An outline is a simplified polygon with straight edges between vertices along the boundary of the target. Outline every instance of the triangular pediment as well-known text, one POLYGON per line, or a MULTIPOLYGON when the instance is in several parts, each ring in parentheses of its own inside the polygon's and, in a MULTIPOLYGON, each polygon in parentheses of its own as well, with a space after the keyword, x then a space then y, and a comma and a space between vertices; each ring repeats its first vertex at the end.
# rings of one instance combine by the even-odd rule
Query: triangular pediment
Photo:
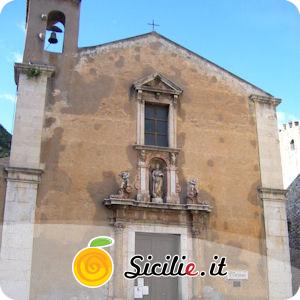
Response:
POLYGON ((155 92, 171 94, 180 95, 183 91, 179 86, 161 74, 156 72, 137 81, 133 84, 134 88, 138 90, 155 92))

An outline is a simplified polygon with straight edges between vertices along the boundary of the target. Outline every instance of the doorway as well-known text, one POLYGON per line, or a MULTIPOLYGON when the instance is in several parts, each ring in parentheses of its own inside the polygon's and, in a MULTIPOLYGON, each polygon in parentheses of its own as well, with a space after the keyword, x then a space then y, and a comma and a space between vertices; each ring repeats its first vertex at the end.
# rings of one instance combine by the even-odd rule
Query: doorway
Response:
MULTIPOLYGON (((135 237, 135 253, 143 255, 146 258, 150 253, 153 257, 152 262, 165 262, 165 256, 168 254, 172 256, 177 254, 180 255, 180 235, 174 234, 143 233, 136 232, 135 237)), ((155 277, 151 276, 153 277, 148 277, 135 281, 135 286, 139 286, 143 285, 142 288, 144 287, 144 294, 134 299, 155 300, 159 299, 162 300, 179 300, 179 292, 178 277, 155 277)))

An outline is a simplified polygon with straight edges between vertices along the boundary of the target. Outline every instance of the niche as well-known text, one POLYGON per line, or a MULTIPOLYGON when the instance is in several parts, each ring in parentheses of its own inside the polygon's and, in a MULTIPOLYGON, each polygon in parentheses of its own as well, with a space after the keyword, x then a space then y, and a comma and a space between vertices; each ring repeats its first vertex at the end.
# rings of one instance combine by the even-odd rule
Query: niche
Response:
POLYGON ((167 166, 164 160, 163 160, 159 158, 154 158, 150 161, 149 168, 149 189, 150 193, 151 201, 155 203, 164 203, 166 202, 167 190, 167 166))

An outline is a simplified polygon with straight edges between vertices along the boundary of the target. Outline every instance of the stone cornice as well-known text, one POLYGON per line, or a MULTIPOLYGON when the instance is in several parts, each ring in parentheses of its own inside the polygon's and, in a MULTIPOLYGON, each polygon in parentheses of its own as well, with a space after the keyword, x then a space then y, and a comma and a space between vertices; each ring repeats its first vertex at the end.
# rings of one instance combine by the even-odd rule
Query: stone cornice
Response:
POLYGON ((281 189, 265 188, 261 187, 259 188, 258 189, 259 195, 261 200, 271 200, 284 201, 286 200, 286 196, 287 190, 281 189))
MULTIPOLYGON (((26 25, 28 21, 29 8, 29 4, 30 0, 27 0, 26 3, 26 25)), ((81 3, 81 0, 73 0, 71 1, 78 5, 81 3)))
POLYGON ((25 74, 31 71, 32 70, 36 70, 44 74, 48 77, 52 77, 55 72, 55 67, 50 65, 33 64, 23 63, 15 63, 14 69, 15 75, 15 80, 16 84, 18 84, 20 72, 25 74))
POLYGON ((195 212, 199 211, 211 212, 213 207, 209 205, 204 203, 205 204, 184 204, 162 203, 155 203, 151 202, 139 201, 132 199, 122 199, 110 197, 110 198, 104 200, 103 204, 108 207, 133 207, 147 209, 154 209, 163 210, 184 211, 188 211, 195 212))
POLYGON ((156 151, 166 152, 173 153, 179 153, 181 149, 177 148, 162 147, 149 145, 139 145, 135 144, 134 146, 133 144, 134 149, 139 150, 156 151))
POLYGON ((252 94, 249 98, 251 101, 256 102, 272 105, 276 107, 277 106, 281 103, 282 100, 278 98, 266 96, 256 95, 252 94))
POLYGON ((6 170, 8 174, 6 178, 9 181, 15 181, 20 182, 33 183, 37 184, 40 183, 40 179, 43 172, 43 170, 41 169, 26 168, 20 167, 8 167, 4 169, 6 170))

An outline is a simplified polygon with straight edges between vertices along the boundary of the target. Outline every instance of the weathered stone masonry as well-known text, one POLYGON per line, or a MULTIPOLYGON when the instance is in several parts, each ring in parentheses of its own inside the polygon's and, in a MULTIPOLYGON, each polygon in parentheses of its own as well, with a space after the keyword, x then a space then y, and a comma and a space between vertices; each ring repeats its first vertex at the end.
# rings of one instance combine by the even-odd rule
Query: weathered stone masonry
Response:
POLYGON ((275 112, 278 100, 269 94, 155 32, 98 46, 78 49, 77 43, 79 23, 80 0, 28 0, 26 44, 23 64, 16 64, 16 81, 18 85, 17 109, 11 156, 7 171, 7 183, 1 253, 1 287, 13 299, 87 298, 92 299, 133 299, 133 283, 123 279, 120 275, 128 266, 129 257, 135 253, 135 237, 138 232, 173 234, 179 235, 179 250, 204 266, 218 249, 227 256, 232 268, 249 270, 249 279, 238 288, 233 287, 232 281, 207 278, 191 281, 185 279, 179 282, 178 297, 185 300, 201 298, 208 289, 226 297, 242 298, 250 294, 255 298, 285 299, 291 295, 284 192, 282 182, 275 112), (78 285, 70 271, 70 265, 76 252, 86 245, 89 240, 100 233, 115 238, 115 246, 110 250, 118 270, 109 284, 98 289, 89 290, 78 285), (144 144, 144 104, 149 102, 169 105, 168 147, 153 147, 144 144), (43 34, 48 23, 47 18, 55 10, 65 15, 63 53, 51 53, 44 50, 43 34), (165 181, 165 198, 152 201, 153 193, 150 180, 154 162, 162 162, 165 181), (132 188, 125 199, 114 197, 120 188, 118 175, 123 171, 129 172, 132 188), (196 191, 191 193, 189 184, 197 182, 196 191), (21 249, 16 241, 24 243, 21 249), (14 266, 16 272, 8 272, 14 266))

